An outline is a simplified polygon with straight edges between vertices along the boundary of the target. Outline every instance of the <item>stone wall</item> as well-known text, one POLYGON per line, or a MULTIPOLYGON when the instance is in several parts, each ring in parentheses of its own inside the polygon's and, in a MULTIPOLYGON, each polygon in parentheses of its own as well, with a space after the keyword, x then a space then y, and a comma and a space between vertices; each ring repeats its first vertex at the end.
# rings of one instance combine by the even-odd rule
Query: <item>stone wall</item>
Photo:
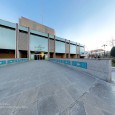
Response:
POLYGON ((104 60, 99 59, 101 60, 95 59, 55 59, 51 58, 53 59, 49 59, 50 61, 58 63, 63 64, 72 68, 81 71, 79 72, 84 72, 89 74, 93 76, 94 77, 101 79, 108 82, 111 82, 111 70, 112 72, 111 64, 111 60, 108 59, 104 60))

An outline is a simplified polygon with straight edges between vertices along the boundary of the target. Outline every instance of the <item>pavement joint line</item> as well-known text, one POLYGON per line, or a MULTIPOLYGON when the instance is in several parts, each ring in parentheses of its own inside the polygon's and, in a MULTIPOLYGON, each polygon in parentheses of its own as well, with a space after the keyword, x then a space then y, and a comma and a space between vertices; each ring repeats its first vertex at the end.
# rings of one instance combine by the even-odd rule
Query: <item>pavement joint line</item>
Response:
MULTIPOLYGON (((45 99, 49 98, 49 97, 57 95, 57 93, 60 89, 59 89, 52 95, 48 95, 39 99, 38 99, 35 101, 33 102, 38 102, 38 103, 45 99)), ((66 88, 60 88, 62 89, 60 90, 64 89, 66 88)))
MULTIPOLYGON (((67 110, 69 109, 69 110, 75 106, 75 104, 77 104, 84 95, 88 94, 90 89, 93 87, 94 87, 98 80, 96 80, 90 87, 88 91, 84 92, 80 97, 71 104, 69 104, 71 105, 64 110, 65 111, 60 112, 60 114, 61 114, 67 110)), ((86 111, 85 112, 86 114, 86 111)))
MULTIPOLYGON (((36 87, 30 88, 19 92, 11 95, 9 96, 7 96, 1 99, 0 101, 2 101, 4 99, 12 97, 16 95, 18 95, 29 91, 30 90, 35 89, 33 88, 38 88, 41 87, 39 86, 47 83, 45 83, 39 85, 36 87)), ((47 82, 48 82, 48 81, 47 80, 47 82)))
MULTIPOLYGON (((15 115, 16 109, 16 107, 13 111, 13 113, 12 111, 10 115, 15 115)), ((28 104, 28 106, 33 104, 34 103, 39 101, 37 100, 34 101, 28 104)), ((18 101, 16 106, 18 106, 21 99, 21 96, 20 99, 18 101)), ((30 88, 29 90, 37 88, 38 87, 33 87, 35 88, 30 88)), ((25 91, 20 94, 23 94, 25 92, 29 92, 27 91, 25 91)), ((36 105, 38 106, 38 104, 36 105)), ((38 109, 38 107, 36 108, 38 109)), ((27 106, 27 105, 26 104, 26 106, 27 106)))
MULTIPOLYGON (((14 108, 10 114, 11 115, 16 115, 14 113, 16 112, 16 108, 14 108)), ((18 106, 19 102, 21 98, 22 97, 20 97, 16 105, 14 106, 18 106)))
MULTIPOLYGON (((39 104, 43 101, 41 100, 46 99, 52 96, 53 95, 48 95, 48 96, 43 98, 44 99, 36 100, 34 103, 37 102, 37 109, 38 111, 38 104, 39 104)), ((39 112, 39 111, 36 112, 40 113, 39 112)), ((39 115, 40 114, 38 114, 38 115, 39 115)))
MULTIPOLYGON (((61 114, 62 114, 69 109, 69 110, 73 108, 80 100, 83 96, 87 94, 89 92, 84 92, 80 97, 71 104, 70 103, 69 107, 68 107, 63 111, 58 113, 61 114)), ((86 112, 85 111, 85 113, 86 113, 86 112)))

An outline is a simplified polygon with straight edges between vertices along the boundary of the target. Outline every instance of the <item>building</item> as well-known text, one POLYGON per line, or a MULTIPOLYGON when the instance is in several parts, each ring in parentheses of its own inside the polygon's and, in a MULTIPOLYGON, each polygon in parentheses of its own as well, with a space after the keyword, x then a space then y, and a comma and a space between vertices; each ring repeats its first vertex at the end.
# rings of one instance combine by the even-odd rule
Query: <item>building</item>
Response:
POLYGON ((83 54, 84 52, 84 46, 72 41, 62 38, 56 36, 55 31, 55 30, 46 26, 30 20, 26 18, 22 17, 19 20, 19 24, 17 23, 13 23, 6 21, 0 19, 0 58, 20 58, 39 59, 43 59, 48 57, 51 58, 80 58, 80 54, 83 54))
POLYGON ((88 57, 91 58, 99 58, 97 57, 101 58, 105 56, 104 55, 105 50, 101 49, 94 49, 96 50, 92 50, 88 52, 88 57))

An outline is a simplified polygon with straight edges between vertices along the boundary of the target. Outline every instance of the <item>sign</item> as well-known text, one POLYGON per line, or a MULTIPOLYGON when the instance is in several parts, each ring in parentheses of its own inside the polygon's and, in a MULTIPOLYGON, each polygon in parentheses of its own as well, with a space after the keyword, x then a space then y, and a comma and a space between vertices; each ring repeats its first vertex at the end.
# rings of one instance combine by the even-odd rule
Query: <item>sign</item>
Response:
POLYGON ((1 60, 0 63, 0 65, 6 64, 6 61, 5 60, 1 60))
POLYGON ((40 44, 39 46, 35 46, 35 51, 43 51, 44 47, 43 48, 40 44))
POLYGON ((74 61, 68 60, 54 59, 50 59, 50 61, 57 62, 57 63, 61 63, 74 66, 77 67, 85 69, 87 69, 87 63, 85 62, 74 61))
POLYGON ((72 61, 72 65, 77 67, 81 67, 82 68, 87 69, 87 64, 88 63, 84 62, 72 61))

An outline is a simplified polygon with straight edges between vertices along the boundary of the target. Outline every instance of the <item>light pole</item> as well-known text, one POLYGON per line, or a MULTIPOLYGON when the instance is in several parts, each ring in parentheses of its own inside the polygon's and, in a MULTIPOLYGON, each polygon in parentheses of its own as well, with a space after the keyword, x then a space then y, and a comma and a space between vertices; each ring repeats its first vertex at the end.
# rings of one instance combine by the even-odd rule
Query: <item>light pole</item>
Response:
POLYGON ((104 47, 104 58, 105 56, 105 47, 108 45, 105 44, 104 43, 102 47, 104 47))

